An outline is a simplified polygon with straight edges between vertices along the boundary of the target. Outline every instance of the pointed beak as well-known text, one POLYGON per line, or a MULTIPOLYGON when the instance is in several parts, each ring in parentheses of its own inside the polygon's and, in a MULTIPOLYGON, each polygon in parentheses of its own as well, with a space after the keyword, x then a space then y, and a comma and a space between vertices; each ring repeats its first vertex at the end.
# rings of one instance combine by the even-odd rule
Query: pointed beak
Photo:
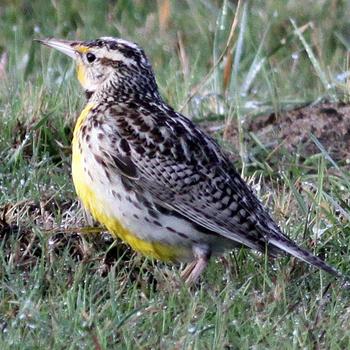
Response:
POLYGON ((53 38, 49 38, 45 39, 35 39, 35 41, 52 48, 56 49, 61 52, 75 60, 77 57, 79 52, 81 52, 83 47, 82 42, 57 39, 53 38))

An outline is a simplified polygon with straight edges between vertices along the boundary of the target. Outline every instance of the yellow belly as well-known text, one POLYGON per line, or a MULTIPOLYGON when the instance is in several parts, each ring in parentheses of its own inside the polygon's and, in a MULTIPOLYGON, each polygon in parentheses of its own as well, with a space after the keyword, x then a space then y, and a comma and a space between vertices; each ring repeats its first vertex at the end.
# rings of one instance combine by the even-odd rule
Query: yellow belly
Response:
POLYGON ((113 216, 105 214, 112 211, 108 208, 109 204, 95 192, 92 184, 88 182, 87 175, 84 170, 83 158, 78 146, 79 132, 82 125, 91 110, 95 106, 88 104, 84 109, 78 119, 75 127, 72 147, 73 151, 72 158, 72 173, 74 185, 79 198, 81 199, 83 205, 91 214, 95 219, 106 227, 110 233, 120 238, 131 246, 135 250, 147 256, 150 256, 160 260, 169 261, 173 261, 178 260, 180 254, 176 250, 173 246, 167 245, 161 243, 148 241, 141 239, 134 233, 129 230, 122 222, 121 218, 117 218, 119 213, 113 213, 113 216))

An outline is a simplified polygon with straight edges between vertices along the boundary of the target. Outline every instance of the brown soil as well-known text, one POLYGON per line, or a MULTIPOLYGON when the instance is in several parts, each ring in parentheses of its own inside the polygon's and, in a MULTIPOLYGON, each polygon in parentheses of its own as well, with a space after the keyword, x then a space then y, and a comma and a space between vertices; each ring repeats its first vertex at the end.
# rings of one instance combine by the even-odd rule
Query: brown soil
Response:
MULTIPOLYGON (((329 154, 336 161, 344 162, 350 160, 350 104, 338 103, 339 104, 323 103, 317 105, 303 107, 289 111, 281 112, 278 116, 274 113, 269 114, 252 118, 246 121, 245 128, 246 134, 253 133, 265 147, 272 151, 274 148, 284 149, 290 152, 297 152, 305 157, 322 152, 311 138, 313 134, 329 154)), ((234 144, 238 149, 238 133, 237 128, 233 125, 230 129, 227 135, 227 141, 234 144)))

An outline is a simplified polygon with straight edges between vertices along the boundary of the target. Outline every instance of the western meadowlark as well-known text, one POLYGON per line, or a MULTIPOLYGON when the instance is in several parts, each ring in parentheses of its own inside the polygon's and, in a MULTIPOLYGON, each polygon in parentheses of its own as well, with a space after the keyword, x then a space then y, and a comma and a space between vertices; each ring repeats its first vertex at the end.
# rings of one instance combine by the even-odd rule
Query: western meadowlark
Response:
POLYGON ((233 247, 245 246, 264 253, 266 247, 270 255, 275 256, 279 253, 286 252, 312 265, 338 276, 338 271, 296 244, 283 234, 261 203, 236 171, 228 158, 213 139, 205 134, 186 117, 174 111, 160 96, 151 66, 142 48, 135 44, 119 38, 103 37, 92 41, 70 41, 51 38, 38 41, 71 57, 77 63, 77 77, 85 91, 87 103, 77 120, 74 132, 72 150, 72 172, 75 188, 85 208, 114 235, 118 236, 135 250, 147 256, 166 261, 190 262, 182 274, 188 283, 195 281, 207 265, 209 258, 233 247))

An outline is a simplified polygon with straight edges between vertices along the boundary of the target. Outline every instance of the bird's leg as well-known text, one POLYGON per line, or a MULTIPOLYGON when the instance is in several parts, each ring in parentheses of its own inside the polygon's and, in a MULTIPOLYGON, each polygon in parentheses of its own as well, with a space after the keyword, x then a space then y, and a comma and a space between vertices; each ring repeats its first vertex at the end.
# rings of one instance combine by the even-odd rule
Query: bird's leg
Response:
POLYGON ((184 280, 188 280, 187 279, 191 273, 195 266, 197 262, 195 259, 194 261, 190 262, 186 267, 181 273, 181 278, 183 278, 184 280))
POLYGON ((193 262, 195 263, 194 267, 187 278, 185 279, 186 284, 192 284, 197 281, 197 280, 201 274, 208 264, 208 260, 206 257, 202 257, 197 260, 193 262))
POLYGON ((181 275, 185 280, 186 284, 192 284, 197 281, 197 280, 201 274, 208 264, 210 257, 211 253, 209 247, 206 246, 202 247, 196 246, 193 248, 193 252, 196 259, 187 266, 181 275))

